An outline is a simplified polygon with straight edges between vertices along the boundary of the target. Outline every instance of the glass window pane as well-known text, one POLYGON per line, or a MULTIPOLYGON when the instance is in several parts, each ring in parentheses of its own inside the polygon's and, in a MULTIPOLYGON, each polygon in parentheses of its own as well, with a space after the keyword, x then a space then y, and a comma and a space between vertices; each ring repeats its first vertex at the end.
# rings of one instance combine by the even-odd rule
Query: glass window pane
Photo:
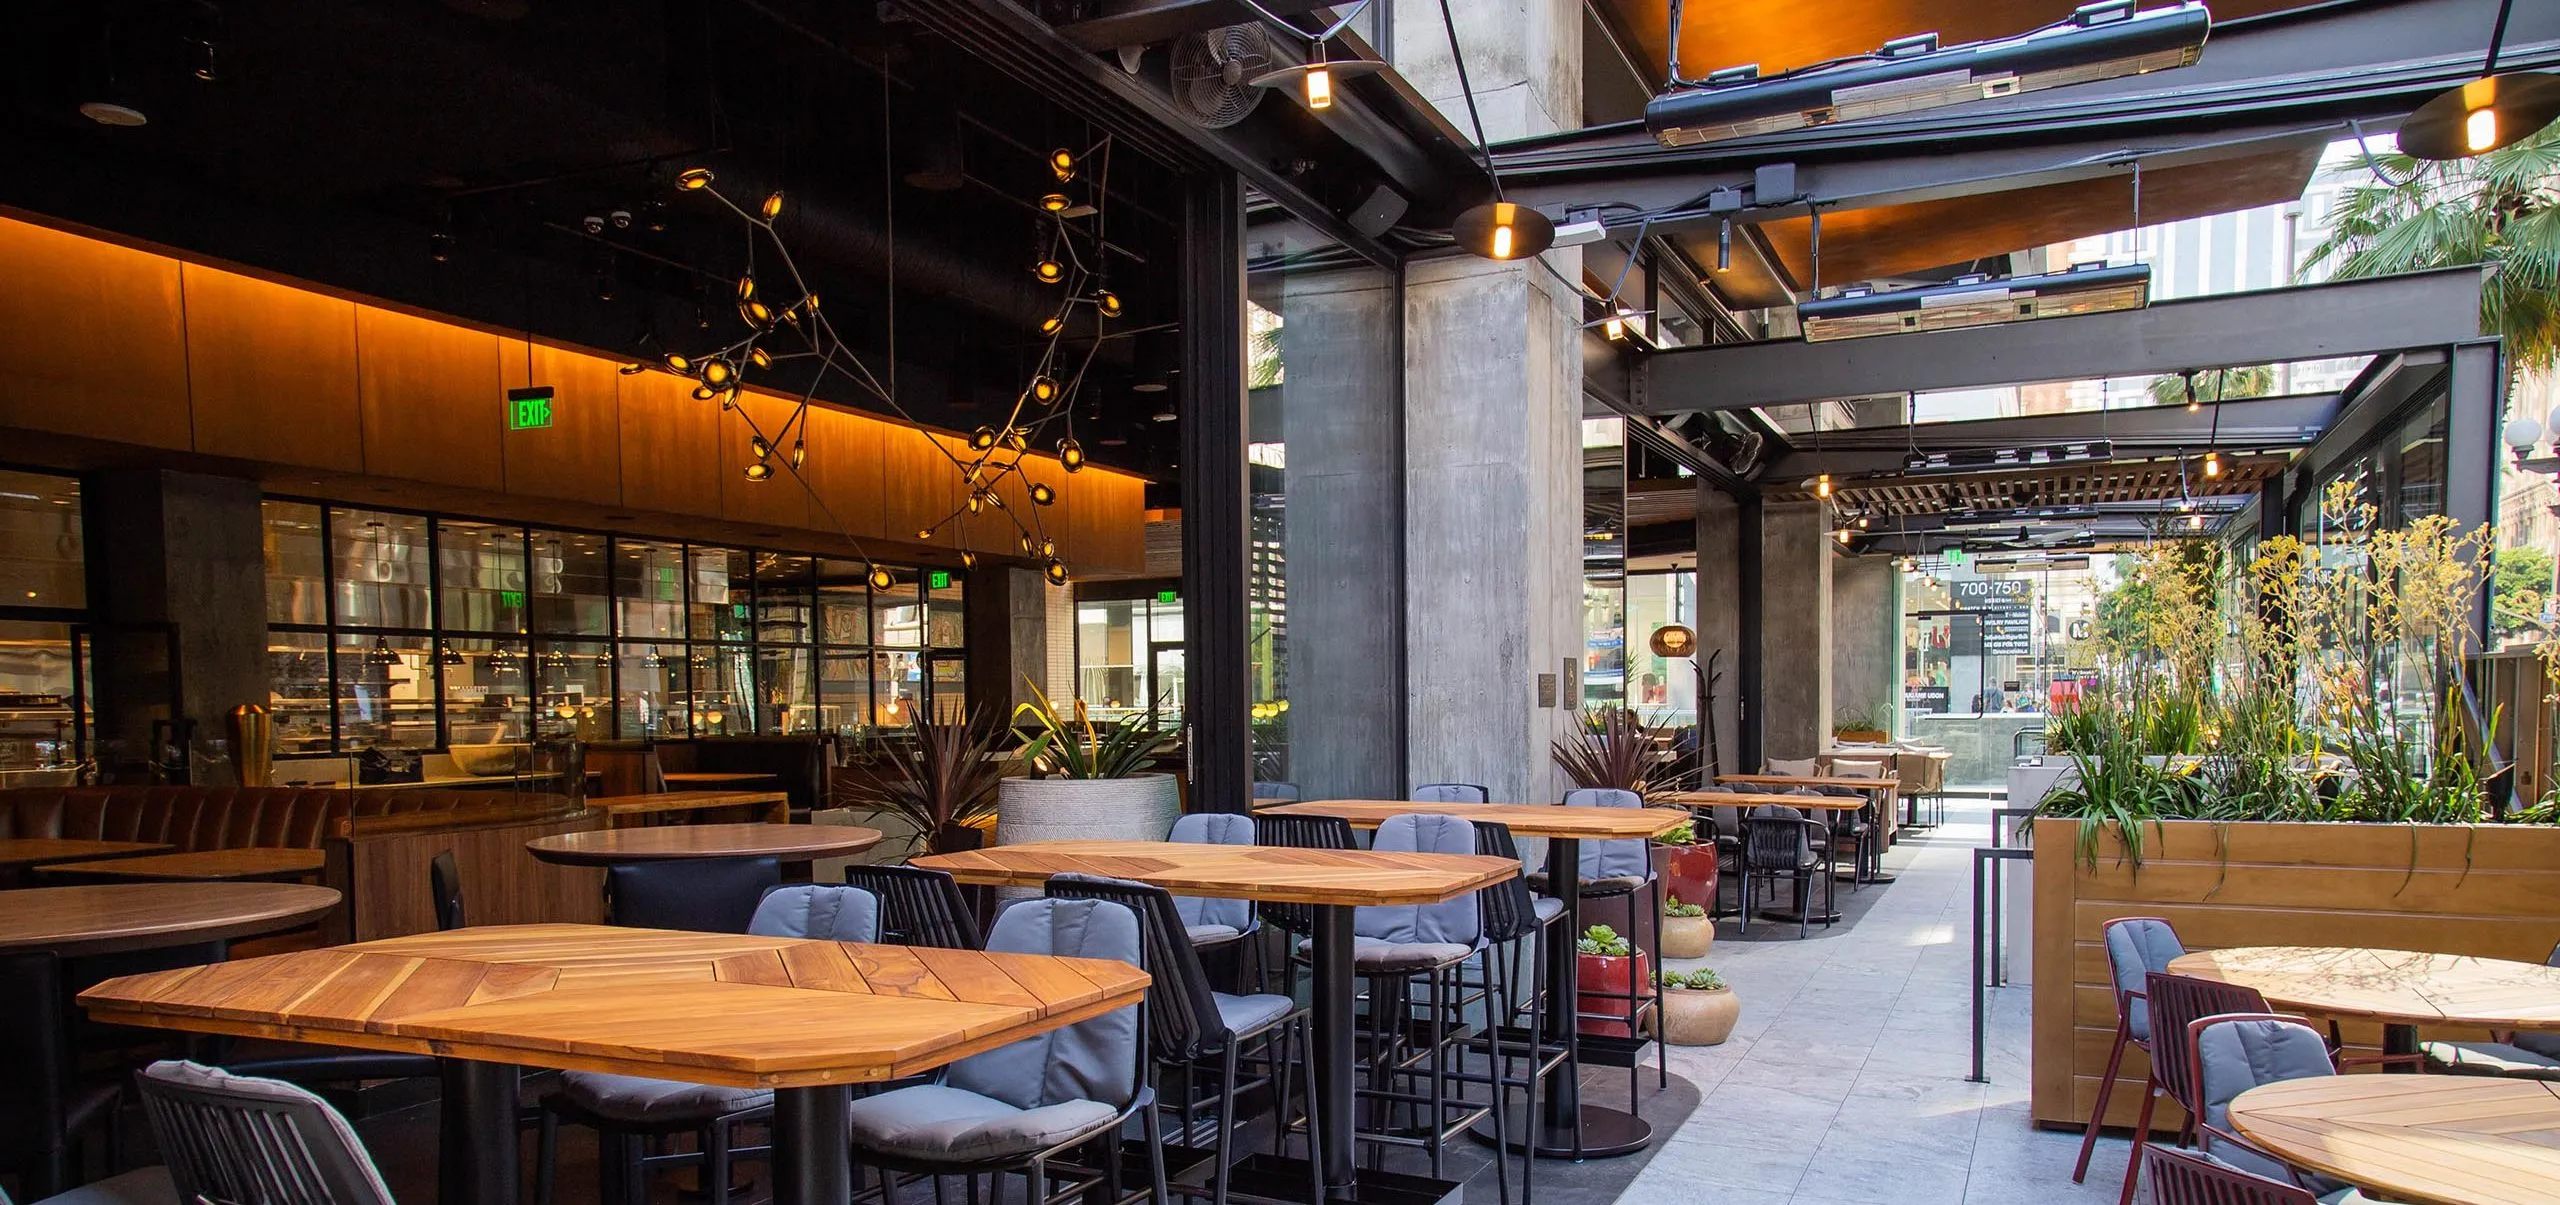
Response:
POLYGON ((751 555, 741 550, 695 547, 688 550, 689 577, 691 589, 690 630, 694 639, 747 640, 753 564, 751 555))
MULTIPOLYGON (((624 639, 682 639, 682 622, 684 595, 682 548, 677 544, 624 539, 615 541, 614 590, 619 617, 618 632, 624 639)), ((670 651, 680 660, 681 648, 670 651)))
POLYGON ((744 646, 692 645, 692 731, 697 737, 757 732, 752 690, 750 650, 744 646))
POLYGON ((870 643, 870 633, 868 589, 865 579, 868 567, 859 561, 825 559, 818 562, 819 639, 824 643, 840 645, 860 645, 870 643))
MULTIPOLYGON (((75 760, 77 720, 71 706, 74 667, 68 624, 10 622, 0 624, 0 770, 39 769, 71 765, 75 760)), ((0 775, 0 786, 12 785, 4 775, 0 775)))
POLYGON ((759 731, 770 733, 818 731, 819 722, 814 685, 811 679, 811 650, 806 647, 776 646, 759 646, 756 652, 759 731))
POLYGON ((1077 692, 1096 721, 1107 722, 1145 708, 1142 653, 1137 626, 1139 602, 1087 602, 1077 606, 1077 692))
POLYGON ((611 691, 611 660, 606 643, 591 641, 554 641, 536 639, 534 646, 535 684, 534 731, 537 736, 576 736, 590 741, 606 736, 606 701, 611 691))
POLYGON ((437 744, 433 684, 426 671, 431 657, 430 639, 422 636, 337 634, 337 708, 341 750, 351 752, 371 748, 425 749, 437 744))
POLYGON ((320 533, 321 507, 310 504, 269 501, 264 503, 264 554, 267 582, 267 605, 269 622, 318 624, 326 622, 326 560, 320 533))
POLYGON ((931 573, 947 575, 938 579, 948 584, 935 586, 928 582, 927 599, 927 639, 933 648, 959 648, 965 644, 965 582, 960 572, 937 570, 931 573))
POLYGON ((871 689, 868 668, 870 654, 858 651, 820 650, 820 672, 819 729, 851 738, 867 735, 871 720, 871 689))
POLYGON ((323 633, 269 633, 268 644, 271 720, 276 754, 329 752, 331 733, 327 638, 323 633))
POLYGON ((0 602, 12 605, 77 608, 86 605, 80 497, 75 478, 0 470, 0 602))
POLYGON ((873 643, 880 646, 907 648, 921 648, 923 631, 921 585, 918 575, 912 569, 890 569, 893 585, 873 592, 871 626, 873 643))
POLYGON ((938 723, 961 723, 966 715, 966 690, 965 659, 943 655, 930 661, 932 713, 938 723))
POLYGON ((435 535, 439 563, 440 627, 445 631, 518 633, 524 629, 526 602, 525 548, 522 529, 511 525, 439 520, 435 535))
POLYGON ((427 629, 430 623, 427 519, 419 516, 332 508, 330 516, 337 598, 337 621, 341 626, 427 629))
POLYGON ((685 735, 685 649, 683 645, 629 644, 620 645, 620 691, 616 707, 616 734, 622 739, 647 739, 685 735))
POLYGON ((533 631, 560 634, 603 635, 608 633, 607 571, 605 565, 607 538, 601 535, 536 530, 532 534, 532 567, 529 622, 533 631))
POLYGON ((872 655, 872 692, 873 724, 878 727, 899 727, 911 723, 917 715, 922 701, 920 654, 909 652, 878 651, 872 655))
POLYGON ((815 561, 811 557, 759 552, 756 557, 756 640, 761 643, 807 644, 814 640, 812 581, 815 561))
POLYGON ((524 641, 447 637, 440 655, 449 743, 459 745, 482 744, 525 740, 527 731, 528 651, 524 641))

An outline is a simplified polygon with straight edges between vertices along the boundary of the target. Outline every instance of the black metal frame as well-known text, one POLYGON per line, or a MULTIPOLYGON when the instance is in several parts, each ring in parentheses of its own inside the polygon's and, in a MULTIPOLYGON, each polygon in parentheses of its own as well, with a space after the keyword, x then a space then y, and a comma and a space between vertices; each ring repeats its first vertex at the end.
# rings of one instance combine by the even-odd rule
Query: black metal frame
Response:
POLYGON ((1183 203, 1182 387, 1187 405, 1181 432, 1187 759, 1192 810, 1248 812, 1253 775, 1251 732, 1243 721, 1251 705, 1249 592, 1251 491, 1247 453, 1250 403, 1245 385, 1245 214, 1241 183, 1233 172, 1211 171, 1190 177, 1183 203))

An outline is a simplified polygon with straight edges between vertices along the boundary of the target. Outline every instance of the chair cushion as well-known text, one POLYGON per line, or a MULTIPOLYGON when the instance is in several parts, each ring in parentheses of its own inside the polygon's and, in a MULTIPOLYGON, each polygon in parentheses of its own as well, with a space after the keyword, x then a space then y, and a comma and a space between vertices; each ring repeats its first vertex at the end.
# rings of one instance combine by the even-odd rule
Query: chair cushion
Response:
POLYGON ((572 1070, 562 1072, 559 1096, 571 1106, 608 1120, 647 1125, 678 1123, 693 1119, 703 1120, 771 1105, 772 1093, 767 1090, 708 1085, 669 1080, 572 1070))
MULTIPOLYGON (((2155 971, 2166 972, 2169 962, 2184 953, 2182 944, 2169 924, 2157 920, 2137 918, 2108 925, 2103 932, 2108 956, 2118 998, 2145 991, 2147 973, 2155 971)), ((2139 1043, 2149 1041, 2148 1000, 2127 999, 2130 1037, 2139 1043)))
POLYGON ((1249 1036, 1286 1018, 1296 1007, 1291 997, 1273 994, 1237 995, 1213 993, 1221 1021, 1230 1032, 1239 1036, 1249 1036))
POLYGON ((1232 941, 1242 936, 1241 931, 1230 925, 1213 923, 1186 924, 1186 935, 1195 947, 1204 947, 1217 945, 1232 941))
POLYGON ((35 1205, 180 1205, 177 1191, 166 1166, 150 1166, 90 1183, 44 1199, 35 1205))
POLYGON ((1769 758, 1764 763, 1764 773, 1792 777, 1812 777, 1818 774, 1818 759, 1809 757, 1797 759, 1769 758))
MULTIPOLYGON (((1624 895, 1641 888, 1650 881, 1650 877, 1615 876, 1606 878, 1579 880, 1579 894, 1584 898, 1624 895)), ((1526 876, 1532 892, 1544 893, 1549 890, 1548 876, 1541 872, 1526 876)))
MULTIPOLYGON (((2267 1084, 2336 1074, 2321 1033, 2295 1021, 2232 1020, 2210 1023, 2197 1035, 2197 1089, 2203 1106, 2204 1148, 2208 1155, 2231 1166, 2280 1181, 2295 1179, 2290 1167, 2253 1147, 2214 1139, 2212 1131, 2230 1132, 2229 1107, 2232 1100, 2249 1089, 2267 1084)), ((2345 1186, 2340 1181, 2306 1174, 2299 1180, 2315 1195, 2325 1195, 2345 1186)))
POLYGON ((2560 1060, 2560 1033, 2538 1032, 2521 1032, 2511 1036, 2508 1044, 2537 1055, 2560 1060))
MULTIPOLYGON (((1139 1026, 1139 1008, 1130 1006, 973 1055, 952 1064, 943 1075, 944 1085, 1029 1111, 1070 1101, 1096 1101, 1112 1111, 1137 1098, 1142 1086, 1137 1070, 1146 1039, 1139 1026)), ((1006 909, 986 937, 989 952, 1109 959, 1140 965, 1143 961, 1140 919, 1135 911, 1119 902, 1087 899, 1026 899, 1006 909)))
POLYGON ((2560 1081, 2560 1061, 2514 1045, 2502 1043, 2429 1041, 2422 1043, 2419 1049, 2429 1071, 2441 1073, 2499 1076, 2560 1081))
POLYGON ((869 891, 856 887, 804 884, 783 886, 770 891, 760 900, 748 925, 748 932, 754 935, 862 943, 876 942, 879 932, 877 899, 869 891))
POLYGON ((1551 922, 1562 914, 1564 907, 1562 899, 1544 895, 1533 896, 1533 906, 1537 920, 1542 924, 1551 922))
POLYGON ((1830 770, 1830 776, 1846 778, 1883 778, 1884 765, 1881 761, 1834 758, 1830 770))
POLYGON ((1071 1100, 1026 1110, 973 1092, 942 1085, 912 1085, 852 1102, 848 1113, 849 1133, 856 1148, 901 1158, 930 1162, 967 1163, 1024 1155, 1074 1141, 1112 1127, 1119 1116, 1115 1108, 1092 1100, 1071 1100))
MULTIPOLYGON (((1355 936, 1353 954, 1354 969, 1362 972, 1425 971, 1463 959, 1474 952, 1474 946, 1440 942, 1398 942, 1355 936)), ((1296 947, 1299 954, 1311 957, 1313 950, 1312 939, 1301 938, 1296 947)))

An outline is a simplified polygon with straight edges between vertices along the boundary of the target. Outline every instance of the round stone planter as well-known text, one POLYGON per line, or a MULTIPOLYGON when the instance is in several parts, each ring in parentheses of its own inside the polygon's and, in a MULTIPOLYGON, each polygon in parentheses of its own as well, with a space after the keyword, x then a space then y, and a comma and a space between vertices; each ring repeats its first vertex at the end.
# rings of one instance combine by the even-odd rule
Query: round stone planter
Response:
POLYGON ((1123 779, 1006 778, 1000 782, 995 845, 1007 845, 1049 840, 1163 840, 1181 807, 1178 782, 1168 774, 1147 773, 1123 779))
POLYGON ((1681 916, 1665 915, 1660 918, 1659 945, 1662 957, 1667 960, 1701 958, 1706 956, 1714 941, 1714 928, 1710 918, 1703 914, 1695 916, 1681 916))
POLYGON ((1671 987, 1661 993, 1660 1014, 1663 1040, 1669 1045, 1708 1046, 1720 1044, 1728 1038, 1739 1017, 1740 1007, 1738 996, 1729 988, 1706 990, 1671 987))

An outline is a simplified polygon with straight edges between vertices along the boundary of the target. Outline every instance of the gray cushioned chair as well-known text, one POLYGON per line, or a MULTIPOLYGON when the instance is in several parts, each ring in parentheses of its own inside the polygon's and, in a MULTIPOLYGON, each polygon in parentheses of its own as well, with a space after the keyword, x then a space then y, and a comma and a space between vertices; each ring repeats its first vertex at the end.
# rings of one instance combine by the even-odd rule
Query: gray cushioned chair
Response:
POLYGON ((1297 800, 1300 796, 1299 789, 1292 783, 1273 781, 1258 781, 1252 784, 1252 799, 1256 800, 1284 802, 1297 800))
POLYGON ((191 1062, 164 1059, 145 1068, 137 1078, 140 1094, 177 1200, 265 1204, 269 1203, 323 1201, 333 1205, 394 1205, 394 1200, 367 1151, 342 1115, 311 1091, 282 1081, 237 1075, 191 1062))
MULTIPOLYGON (((1799 938, 1807 934, 1812 906, 1815 870, 1822 865, 1824 826, 1793 807, 1773 803, 1753 807, 1743 815, 1743 844, 1739 858, 1741 875, 1736 897, 1742 932, 1747 934, 1754 907, 1757 886, 1784 878, 1794 882, 1799 924, 1799 938)), ((1825 897, 1837 891, 1825 874, 1825 897)))
MULTIPOLYGON (((542 1099, 536 1199, 548 1205, 560 1121, 593 1127, 599 1135, 599 1199, 602 1205, 629 1205, 647 1199, 647 1173, 660 1167, 701 1164, 703 1182, 714 1205, 728 1201, 733 1160, 769 1156, 769 1147, 734 1147, 734 1127, 770 1116, 771 1091, 586 1071, 565 1071, 557 1089, 542 1099), (644 1139, 683 1133, 695 1134, 699 1152, 646 1155, 644 1139)), ((746 930, 755 936, 870 943, 878 938, 879 904, 875 896, 862 888, 828 885, 794 885, 771 890, 756 903, 746 930)))
MULTIPOLYGON (((2520 1032, 2498 1035, 2500 1040, 2487 1042, 2426 1041, 2418 1047, 2428 1071, 2438 1073, 2499 1076, 2560 1081, 2560 1033, 2520 1032)), ((2560 946, 2555 946, 2544 965, 2560 968, 2560 946)))
POLYGON ((2073 1177, 2075 1183, 2082 1182, 2121 1066, 2124 1050, 2129 1046, 2151 1053, 2146 977, 2152 973, 2166 973, 2170 961, 2186 952, 2169 921, 2154 917, 2128 917, 2109 920, 2101 930, 2110 970, 2118 1023, 2090 1122, 2086 1126, 2073 1177))
POLYGON ((1458 783, 1429 783, 1416 788, 1411 797, 1413 801, 1440 803, 1468 803, 1481 804, 1489 802, 1489 789, 1481 785, 1458 783))
MULTIPOLYGON (((1149 1056, 1144 1005, 1118 1010, 961 1059, 929 1081, 853 1101, 848 1119, 855 1159, 876 1168, 939 1176, 1018 1171, 1026 1177, 1029 1203, 1048 1201, 1050 1162, 1074 1148, 1099 1139, 1111 1143, 1133 1113, 1144 1126, 1157 1205, 1171 1205, 1163 1170, 1161 1128, 1146 1080, 1149 1056)), ((1033 899, 1015 904, 1001 913, 987 939, 989 951, 1118 960, 1146 967, 1139 917, 1123 904, 1095 899, 1033 899)))
POLYGON ((2238 1136, 2229 1125, 2229 1105, 2240 1093, 2265 1084, 2336 1074, 2324 1036, 2298 1018, 2263 1013, 2210 1015, 2189 1021, 2186 1037, 2197 1080, 2196 1089, 2203 1111, 2196 1128, 2202 1152, 2216 1163, 2273 1180, 2295 1184, 2328 1205, 2365 1199, 2342 1181, 2300 1170, 2238 1136))
MULTIPOLYGON (((1251 900, 1177 895, 1173 898, 1194 948, 1204 951, 1236 942, 1259 928, 1251 900)), ((1253 846, 1256 830, 1252 817, 1231 813, 1193 813, 1178 817, 1169 828, 1168 842, 1253 846)))

